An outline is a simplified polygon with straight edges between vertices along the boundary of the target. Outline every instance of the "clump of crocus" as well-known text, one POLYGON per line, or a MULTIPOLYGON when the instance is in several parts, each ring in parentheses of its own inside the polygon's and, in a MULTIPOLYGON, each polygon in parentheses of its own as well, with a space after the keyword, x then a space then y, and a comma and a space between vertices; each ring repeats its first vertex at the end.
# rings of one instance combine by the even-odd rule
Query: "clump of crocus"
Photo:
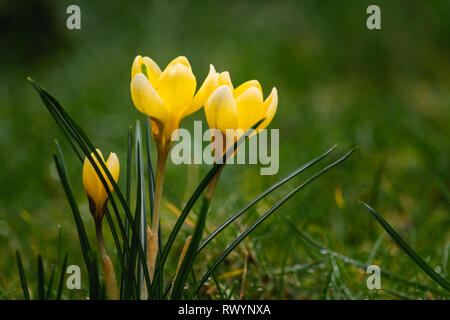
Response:
POLYGON ((179 127, 182 119, 201 108, 211 93, 219 85, 219 75, 211 64, 209 74, 196 94, 197 83, 188 59, 183 56, 178 57, 171 61, 163 71, 153 60, 148 57, 137 56, 133 62, 131 74, 131 94, 134 104, 138 110, 149 117, 152 125, 152 136, 157 148, 157 161, 155 195, 151 227, 147 232, 147 263, 151 280, 154 276, 157 248, 160 206, 162 195, 164 172, 168 154, 173 141, 172 136, 179 127))
MULTIPOLYGON (((90 160, 86 156, 83 167, 83 183, 89 202, 90 211, 94 218, 96 230, 97 240, 102 258, 104 276, 105 280, 106 294, 110 299, 117 300, 120 298, 119 290, 116 277, 112 263, 106 251, 104 244, 102 228, 102 221, 106 208, 107 201, 109 197, 108 193, 90 160)), ((101 161, 106 164, 105 165, 116 183, 118 180, 120 168, 118 159, 115 153, 111 153, 105 163, 101 151, 97 149, 97 152, 101 161)), ((108 186, 109 191, 113 193, 113 187, 99 162, 99 160, 95 154, 91 152, 91 157, 95 162, 108 186)))

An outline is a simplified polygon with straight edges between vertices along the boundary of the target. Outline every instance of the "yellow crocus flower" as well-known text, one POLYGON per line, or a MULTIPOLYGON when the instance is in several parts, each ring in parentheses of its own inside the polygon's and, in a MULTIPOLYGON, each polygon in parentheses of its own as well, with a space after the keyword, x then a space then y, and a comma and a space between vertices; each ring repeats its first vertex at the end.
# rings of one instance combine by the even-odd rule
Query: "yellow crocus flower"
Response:
POLYGON ((204 82, 196 94, 195 92, 197 83, 189 62, 187 58, 183 56, 178 57, 171 61, 162 72, 160 68, 152 59, 138 55, 133 62, 131 76, 131 93, 132 99, 137 109, 141 112, 149 116, 152 123, 152 135, 157 145, 158 149, 162 152, 167 152, 172 143, 171 138, 172 132, 178 128, 182 119, 201 108, 205 103, 210 94, 218 85, 218 74, 215 70, 213 65, 210 65, 210 71, 204 82))
POLYGON ((131 73, 131 94, 134 105, 141 112, 149 117, 152 125, 152 135, 158 151, 157 158, 156 179, 151 228, 147 229, 147 264, 151 280, 153 279, 157 250, 159 219, 165 167, 168 153, 172 144, 172 133, 179 128, 182 119, 204 106, 208 97, 219 84, 219 74, 215 71, 214 66, 210 64, 210 71, 200 89, 196 92, 197 83, 188 59, 183 56, 178 57, 169 63, 163 71, 152 59, 138 55, 133 62, 131 73))
MULTIPOLYGON (((211 134, 212 148, 215 154, 217 149, 225 153, 236 141, 242 135, 259 121, 264 119, 257 127, 253 135, 257 134, 260 130, 266 128, 273 118, 276 112, 278 104, 278 97, 276 88, 273 88, 271 93, 264 101, 261 84, 256 80, 251 80, 243 83, 235 89, 234 88, 230 76, 228 72, 221 72, 218 77, 219 86, 210 94, 204 107, 206 117, 209 127, 213 129, 219 130, 222 135, 222 139, 215 141, 215 134, 211 134), (230 130, 233 132, 226 132, 230 130)), ((223 167, 222 167, 210 183, 204 196, 211 201, 217 184, 223 167)), ((220 153, 215 156, 221 157, 220 153)), ((233 153, 236 154, 237 150, 233 153)))
MULTIPOLYGON (((100 178, 88 158, 86 157, 84 161, 83 170, 83 185, 89 200, 90 211, 96 220, 102 219, 108 196, 107 192, 100 178)), ((120 168, 119 161, 115 153, 110 153, 106 163, 101 152, 98 148, 97 150, 98 153, 116 182, 118 181, 120 168)), ((113 187, 94 153, 91 153, 91 156, 100 170, 104 178, 108 185, 109 190, 113 192, 113 187)))
POLYGON ((218 129, 225 137, 227 128, 235 130, 242 129, 241 134, 243 134, 260 120, 264 118, 264 120, 256 129, 256 133, 267 127, 272 120, 276 112, 278 104, 278 97, 276 87, 273 88, 270 95, 263 101, 263 94, 261 84, 256 80, 251 80, 243 83, 235 89, 234 89, 228 72, 224 72, 219 75, 219 86, 209 97, 204 107, 207 121, 210 128, 218 129))

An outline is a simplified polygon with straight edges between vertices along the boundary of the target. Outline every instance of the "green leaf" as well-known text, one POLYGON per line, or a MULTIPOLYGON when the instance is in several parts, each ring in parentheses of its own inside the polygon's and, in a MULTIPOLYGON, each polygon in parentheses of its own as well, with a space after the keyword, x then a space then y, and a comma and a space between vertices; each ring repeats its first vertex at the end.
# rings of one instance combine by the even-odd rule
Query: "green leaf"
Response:
POLYGON ((450 292, 450 284, 430 267, 401 237, 376 210, 367 204, 361 201, 358 202, 367 210, 368 210, 377 221, 398 245, 424 272, 438 284, 443 288, 450 292))
MULTIPOLYGON (((136 123, 136 136, 135 140, 136 158, 136 175, 138 178, 137 192, 139 196, 136 203, 140 205, 136 209, 135 220, 136 218, 136 228, 138 231, 138 245, 142 247, 145 256, 146 258, 147 247, 147 225, 146 202, 146 198, 145 181, 144 177, 145 173, 144 166, 142 151, 142 137, 141 128, 139 120, 136 123)), ((138 263, 138 270, 137 291, 140 295, 143 276, 143 270, 146 266, 146 260, 145 261, 138 263)))
POLYGON ((17 249, 16 251, 16 256, 18 267, 21 284, 25 300, 30 300, 29 290, 28 289, 27 282, 25 274, 23 267, 21 256, 19 251, 17 249))
MULTIPOLYGON (((147 165, 148 169, 147 173, 148 177, 149 192, 150 208, 150 213, 152 213, 153 209, 154 199, 154 195, 155 181, 154 174, 151 157, 151 144, 150 146, 151 136, 150 121, 148 117, 147 116, 146 123, 146 137, 147 159, 147 165)), ((160 236, 159 239, 161 238, 160 236)))
POLYGON ((345 160, 355 151, 357 147, 356 147, 350 151, 343 156, 315 174, 293 190, 280 200, 260 217, 230 245, 226 249, 213 264, 207 271, 197 285, 192 294, 196 294, 203 284, 209 277, 211 274, 220 264, 240 243, 244 239, 253 231, 274 212, 297 193, 313 181, 335 166, 339 164, 345 160))
POLYGON ((242 208, 232 215, 221 225, 208 236, 200 245, 197 254, 201 252, 211 240, 212 240, 221 232, 244 213, 251 208, 262 199, 275 190, 296 176, 312 166, 330 154, 336 149, 336 144, 324 153, 296 169, 284 177, 260 194, 250 202, 242 208))
MULTIPOLYGON (((131 125, 128 130, 127 143, 127 151, 126 174, 126 200, 128 207, 130 207, 131 195, 131 167, 132 155, 133 135, 133 131, 131 125)), ((130 290, 129 288, 130 284, 126 281, 128 273, 129 255, 123 257, 124 261, 123 262, 124 267, 122 271, 121 278, 121 284, 120 291, 122 300, 129 295, 130 290)), ((123 240, 129 239, 130 233, 130 224, 128 219, 125 219, 125 229, 126 239, 123 240)))
POLYGON ((108 208, 106 208, 105 216, 106 216, 108 224, 110 228, 116 248, 120 263, 120 266, 122 270, 125 268, 124 263, 123 253, 122 252, 121 245, 116 229, 114 222, 114 221, 108 208))
MULTIPOLYGON (((146 117, 146 129, 145 131, 147 155, 147 175, 148 185, 149 191, 148 191, 150 206, 150 216, 152 217, 154 202, 154 198, 155 180, 152 162, 151 157, 151 126, 149 117, 146 117)), ((161 228, 161 224, 159 224, 158 233, 158 250, 156 260, 156 268, 154 276, 154 281, 152 284, 152 288, 155 299, 161 299, 163 292, 163 274, 161 262, 162 242, 161 228)))

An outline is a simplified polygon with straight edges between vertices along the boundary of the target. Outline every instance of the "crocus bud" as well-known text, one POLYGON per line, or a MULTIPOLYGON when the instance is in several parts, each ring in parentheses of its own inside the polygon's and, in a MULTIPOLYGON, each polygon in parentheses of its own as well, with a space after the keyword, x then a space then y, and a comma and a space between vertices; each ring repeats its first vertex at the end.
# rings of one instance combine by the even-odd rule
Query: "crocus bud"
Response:
MULTIPOLYGON (((108 198, 108 194, 99 176, 88 158, 86 156, 83 167, 83 185, 89 201, 89 208, 96 221, 102 219, 108 198)), ((120 168, 118 159, 115 153, 111 153, 105 163, 104 159, 101 152, 98 148, 97 151, 102 161, 104 162, 115 182, 119 181, 118 180, 120 168)), ((113 187, 107 176, 94 153, 91 153, 91 155, 107 183, 108 187, 111 192, 113 191, 113 187)))

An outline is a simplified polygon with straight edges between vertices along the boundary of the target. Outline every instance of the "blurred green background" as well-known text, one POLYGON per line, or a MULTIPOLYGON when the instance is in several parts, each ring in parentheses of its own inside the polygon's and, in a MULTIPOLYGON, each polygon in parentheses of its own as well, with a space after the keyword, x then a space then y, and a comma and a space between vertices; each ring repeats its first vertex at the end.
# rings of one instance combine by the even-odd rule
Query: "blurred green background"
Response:
MULTIPOLYGON (((284 206, 235 251, 218 270, 217 275, 235 297, 254 298, 317 299, 321 296, 332 263, 324 262, 313 268, 294 269, 317 260, 292 230, 301 229, 331 249, 365 263, 373 250, 375 264, 400 276, 430 286, 435 285, 393 242, 357 202, 363 200, 376 207, 422 257, 448 279, 450 176, 449 163, 450 137, 450 2, 445 0, 429 1, 206 1, 127 1, 122 5, 89 1, 1 1, 0 6, 1 45, 0 104, 0 299, 22 298, 14 252, 20 248, 31 286, 36 275, 36 256, 41 252, 48 267, 57 260, 57 241, 60 228, 63 250, 69 252, 69 264, 83 264, 72 215, 52 163, 55 137, 61 142, 69 170, 72 185, 91 237, 94 231, 81 181, 81 166, 26 77, 30 76, 56 97, 104 153, 115 151, 124 166, 126 158, 126 136, 128 127, 145 118, 133 107, 129 90, 131 64, 137 54, 151 56, 162 68, 179 54, 188 57, 198 82, 202 83, 211 62, 218 71, 228 70, 235 85, 250 79, 259 79, 266 97, 275 85, 279 94, 278 111, 270 127, 280 129, 280 170, 276 176, 259 176, 259 166, 228 166, 223 173, 207 224, 210 231, 228 216, 284 175, 337 143, 337 154, 342 154, 357 144, 360 148, 351 158, 315 182, 284 206), (366 9, 371 3, 381 6, 382 30, 368 30, 366 9), (81 7, 81 30, 68 30, 66 9, 72 3, 81 7), (243 286, 241 272, 245 265, 249 269, 243 286)), ((337 260, 327 298, 439 298, 439 294, 382 278, 382 290, 373 293, 366 288, 366 273, 343 261, 337 260)), ((199 274, 252 221, 279 198, 309 176, 307 172, 274 193, 222 235, 204 253, 197 266, 199 274)), ((168 164, 164 193, 170 203, 179 209, 207 170, 207 166, 178 166, 168 164)), ((163 206, 163 232, 166 237, 176 217, 168 206, 163 206)), ((203 298, 216 298, 217 289, 211 282, 202 293, 203 298)), ((184 120, 183 126, 189 128, 193 120, 205 119, 201 111, 184 120)), ((184 237, 193 230, 187 225, 183 230, 184 237)), ((83 297, 82 293, 72 293, 74 297, 83 297)), ((113 242, 107 244, 112 253, 113 242)), ((181 241, 174 252, 181 249, 181 241)))

